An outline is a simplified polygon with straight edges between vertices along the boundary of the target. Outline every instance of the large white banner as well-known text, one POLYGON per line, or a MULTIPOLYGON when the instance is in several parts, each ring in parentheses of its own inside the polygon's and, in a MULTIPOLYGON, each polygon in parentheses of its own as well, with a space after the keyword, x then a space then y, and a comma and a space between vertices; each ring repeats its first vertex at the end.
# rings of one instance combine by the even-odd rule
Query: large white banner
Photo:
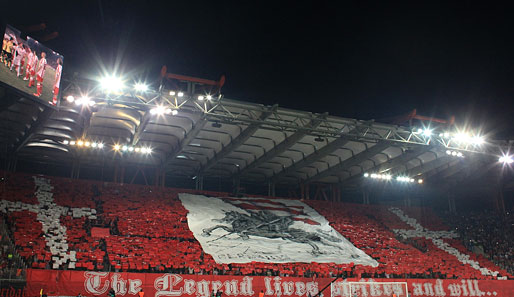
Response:
POLYGON ((226 197, 220 198, 180 193, 179 197, 188 212, 187 218, 189 227, 205 252, 212 255, 216 263, 246 263, 254 261, 272 263, 302 262, 335 263, 352 263, 377 267, 377 262, 355 246, 330 226, 328 221, 313 209, 299 200, 255 198, 244 198, 226 197))

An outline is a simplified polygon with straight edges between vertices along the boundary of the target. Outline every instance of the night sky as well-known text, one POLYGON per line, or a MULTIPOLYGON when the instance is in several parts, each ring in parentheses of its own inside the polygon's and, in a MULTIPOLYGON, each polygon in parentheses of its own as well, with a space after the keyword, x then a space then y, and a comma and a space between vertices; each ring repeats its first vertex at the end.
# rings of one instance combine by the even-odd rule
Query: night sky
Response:
POLYGON ((146 77, 149 81, 156 78, 162 65, 167 65, 169 72, 213 79, 224 73, 228 79, 223 91, 226 97, 265 104, 277 103, 281 106, 360 119, 380 119, 401 115, 417 107, 419 114, 444 118, 454 114, 459 122, 470 121, 476 126, 481 125, 496 138, 514 138, 513 100, 514 88, 514 25, 513 10, 509 7, 468 4, 457 2, 421 4, 390 4, 359 1, 339 5, 319 1, 306 3, 278 1, 271 2, 251 1, 217 2, 175 1, 148 3, 141 1, 70 1, 59 4, 38 1, 26 6, 32 9, 10 8, 21 13, 3 14, 4 21, 22 30, 28 25, 46 22, 47 30, 29 35, 36 37, 56 31, 60 37, 44 43, 64 55, 67 74, 77 71, 85 75, 99 75, 102 69, 113 69, 119 64, 119 72, 146 77))

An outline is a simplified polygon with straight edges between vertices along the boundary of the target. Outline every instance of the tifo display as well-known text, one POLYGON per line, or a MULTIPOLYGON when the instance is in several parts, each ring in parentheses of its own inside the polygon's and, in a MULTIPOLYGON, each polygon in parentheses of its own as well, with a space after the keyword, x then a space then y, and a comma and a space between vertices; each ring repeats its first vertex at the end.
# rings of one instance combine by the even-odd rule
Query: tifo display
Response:
MULTIPOLYGON (((408 283, 409 290, 414 290, 419 282, 424 286, 421 293, 413 296, 424 296, 424 288, 440 286, 447 292, 456 285, 461 292, 465 284, 468 295, 447 295, 452 296, 480 296, 468 294, 476 285, 465 280, 489 280, 511 286, 513 275, 480 255, 474 254, 465 247, 456 232, 449 229, 438 216, 428 209, 413 207, 395 207, 251 196, 235 197, 225 193, 121 184, 9 173, 5 172, 1 192, 0 207, 19 254, 31 269, 27 276, 28 286, 34 290, 38 281, 48 278, 48 290, 54 290, 53 294, 62 294, 59 283, 73 280, 85 285, 92 276, 98 277, 97 288, 83 293, 102 295, 101 289, 124 279, 126 290, 117 287, 121 295, 132 294, 129 278, 146 279, 135 283, 152 292, 164 286, 164 278, 170 277, 167 286, 176 285, 184 280, 184 290, 193 290, 185 279, 193 279, 189 275, 194 275, 196 290, 204 290, 200 286, 202 279, 213 283, 234 278, 244 283, 244 275, 253 278, 253 288, 268 290, 266 283, 294 278, 291 292, 296 291, 294 282, 311 280, 324 287, 337 277, 355 282, 370 278, 377 280, 389 279, 399 283, 408 283), (440 278, 444 283, 425 284, 440 278), (163 278, 162 286, 155 287, 158 279, 163 278), (419 278, 431 280, 417 282, 419 278)), ((494 282, 483 282, 484 286, 491 286, 490 293, 503 294, 494 282)), ((331 286, 333 296, 349 296, 344 289, 331 286)), ((289 296, 289 285, 280 282, 281 294, 289 296)), ((179 296, 162 292, 162 296, 179 296)), ((197 297, 205 294, 197 291, 197 297)))

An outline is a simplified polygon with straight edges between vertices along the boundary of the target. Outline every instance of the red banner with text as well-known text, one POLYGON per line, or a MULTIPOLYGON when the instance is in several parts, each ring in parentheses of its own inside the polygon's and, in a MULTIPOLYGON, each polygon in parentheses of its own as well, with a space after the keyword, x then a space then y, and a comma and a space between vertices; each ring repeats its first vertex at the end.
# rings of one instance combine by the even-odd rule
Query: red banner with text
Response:
POLYGON ((239 296, 258 296, 261 291, 265 297, 280 297, 284 296, 299 297, 313 296, 321 292, 320 296, 327 297, 354 297, 358 296, 389 297, 395 295, 399 297, 420 296, 477 296, 514 297, 514 280, 473 280, 455 279, 449 280, 427 279, 355 279, 335 280, 331 278, 309 278, 248 276, 188 275, 171 274, 133 273, 116 273, 85 271, 40 270, 28 269, 27 274, 27 296, 39 296, 41 288, 48 296, 77 296, 79 293, 86 296, 106 296, 110 289, 114 289, 116 296, 134 297, 142 289, 147 297, 168 297, 179 296, 202 297, 212 297, 213 291, 222 293, 222 297, 239 296))

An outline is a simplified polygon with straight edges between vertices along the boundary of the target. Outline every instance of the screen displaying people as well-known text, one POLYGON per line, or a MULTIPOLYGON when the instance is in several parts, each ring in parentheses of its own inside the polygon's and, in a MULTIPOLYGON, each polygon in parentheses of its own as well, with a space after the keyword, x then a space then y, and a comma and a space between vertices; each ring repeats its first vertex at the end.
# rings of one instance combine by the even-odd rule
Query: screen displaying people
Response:
POLYGON ((7 25, 3 38, 2 51, 0 58, 0 81, 13 87, 37 99, 46 104, 57 106, 59 98, 59 92, 63 67, 63 56, 46 47, 33 38, 29 37, 26 40, 21 38, 21 32, 12 27, 7 25))

